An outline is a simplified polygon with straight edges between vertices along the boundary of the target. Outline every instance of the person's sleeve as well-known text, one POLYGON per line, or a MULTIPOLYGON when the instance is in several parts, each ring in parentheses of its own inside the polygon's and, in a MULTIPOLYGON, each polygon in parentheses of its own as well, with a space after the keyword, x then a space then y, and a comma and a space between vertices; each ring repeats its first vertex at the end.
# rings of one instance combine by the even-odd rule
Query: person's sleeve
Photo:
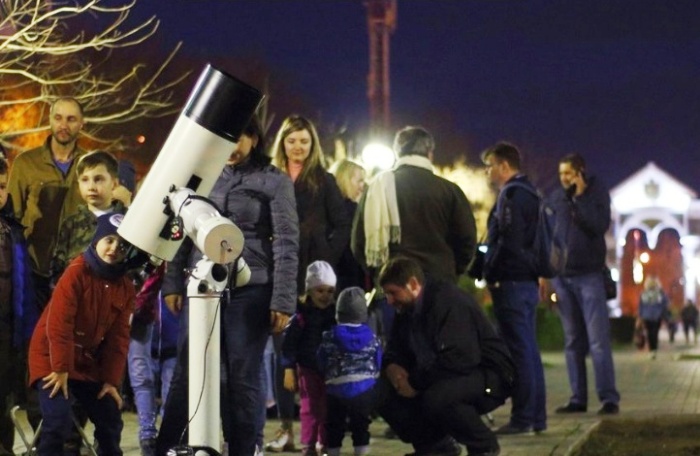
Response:
POLYGON ((365 243, 364 214, 367 191, 365 190, 359 202, 353 218, 350 247, 354 257, 365 271, 368 269, 366 262, 365 249, 365 243))
POLYGON ((339 262, 343 252, 350 242, 350 237, 352 225, 352 219, 344 203, 342 195, 333 176, 326 173, 325 203, 325 208, 328 221, 332 229, 329 238, 329 245, 331 249, 331 255, 330 264, 335 265, 339 262))
POLYGON ((119 386, 122 381, 126 367, 129 343, 130 339, 130 327, 129 322, 134 309, 135 293, 133 285, 125 278, 124 283, 127 291, 126 296, 127 305, 122 310, 106 333, 101 351, 100 361, 100 373, 101 381, 108 383, 114 386, 119 386))
POLYGON ((24 167, 24 161, 21 155, 16 157, 12 167, 11 168, 8 183, 8 192, 12 200, 15 218, 21 221, 24 215, 26 209, 27 191, 27 183, 25 182, 24 167))
POLYGON ((454 185, 455 198, 454 206, 452 212, 453 216, 448 237, 453 250, 456 264, 456 272, 459 276, 464 273, 472 258, 475 252, 477 240, 477 233, 475 220, 470 203, 462 191, 458 186, 454 185))
POLYGON ((409 381, 416 390, 424 390, 438 380, 447 376, 458 374, 466 375, 478 367, 481 360, 481 352, 479 336, 479 330, 468 306, 459 304, 449 306, 445 314, 440 316, 437 334, 437 352, 433 364, 409 375, 409 381))
POLYGON ((163 279, 161 292, 164 297, 173 294, 186 295, 186 276, 185 269, 187 266, 189 257, 191 252, 194 247, 193 241, 188 237, 186 237, 172 260, 166 264, 165 272, 163 279))
POLYGON ((585 192, 579 197, 573 199, 574 222, 584 231, 594 236, 601 236, 605 234, 609 227, 611 218, 610 205, 610 198, 607 190, 600 188, 590 188, 591 192, 585 192))
POLYGON ((382 360, 382 369, 391 364, 396 364, 401 366, 408 370, 413 365, 412 356, 409 350, 409 345, 407 342, 408 331, 410 331, 410 327, 409 322, 404 314, 396 314, 391 329, 384 354, 382 360))
POLYGON ((46 328, 51 364, 51 371, 56 372, 68 372, 74 370, 75 365, 74 352, 74 329, 78 303, 83 297, 84 284, 79 274, 81 268, 75 267, 69 267, 61 277, 54 290, 49 303, 46 328))
POLYGON ((57 239, 50 265, 50 277, 53 284, 57 283, 57 282, 67 265, 68 261, 68 255, 70 240, 72 239, 73 231, 71 227, 70 219, 65 219, 61 224, 58 232, 57 239))
POLYGON ((272 281, 273 289, 270 309, 290 315, 294 313, 296 306, 297 292, 296 281, 298 266, 299 238, 299 225, 293 186, 291 180, 285 175, 280 175, 280 182, 270 202, 270 210, 272 221, 272 237, 273 272, 272 281))

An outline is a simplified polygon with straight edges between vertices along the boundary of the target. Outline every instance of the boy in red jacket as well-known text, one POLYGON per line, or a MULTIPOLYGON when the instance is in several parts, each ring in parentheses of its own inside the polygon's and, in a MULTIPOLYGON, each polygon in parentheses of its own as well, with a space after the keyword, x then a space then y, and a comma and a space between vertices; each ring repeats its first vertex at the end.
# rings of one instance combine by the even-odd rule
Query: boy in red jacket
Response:
POLYGON ((126 244, 116 233, 122 218, 122 214, 106 214, 98 218, 96 232, 92 242, 84 253, 72 261, 59 280, 49 303, 41 316, 30 342, 29 355, 30 384, 38 390, 43 423, 38 452, 40 456, 54 456, 63 452, 63 442, 69 434, 73 422, 70 418, 72 402, 79 401, 95 426, 95 436, 102 455, 122 455, 120 441, 123 424, 120 411, 122 403, 118 388, 123 376, 126 363, 129 340, 129 320, 133 310, 135 294, 133 285, 127 276, 126 244))

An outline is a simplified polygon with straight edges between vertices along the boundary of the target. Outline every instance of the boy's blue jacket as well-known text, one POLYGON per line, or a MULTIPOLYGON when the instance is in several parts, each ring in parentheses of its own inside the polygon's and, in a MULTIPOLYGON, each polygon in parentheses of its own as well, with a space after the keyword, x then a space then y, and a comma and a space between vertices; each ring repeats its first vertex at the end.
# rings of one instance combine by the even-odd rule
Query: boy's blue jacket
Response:
POLYGON ((323 333, 322 341, 318 351, 318 361, 319 367, 324 374, 327 394, 345 398, 351 398, 371 389, 379 376, 382 356, 381 343, 368 325, 364 324, 339 324, 330 330, 323 333))

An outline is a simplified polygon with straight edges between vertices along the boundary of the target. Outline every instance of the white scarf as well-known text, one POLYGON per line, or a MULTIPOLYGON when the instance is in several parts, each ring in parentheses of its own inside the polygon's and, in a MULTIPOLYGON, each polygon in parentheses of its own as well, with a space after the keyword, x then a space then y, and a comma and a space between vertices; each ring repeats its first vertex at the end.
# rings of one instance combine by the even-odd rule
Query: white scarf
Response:
POLYGON ((416 155, 408 155, 398 159, 393 169, 376 175, 371 181, 368 186, 364 209, 365 253, 367 265, 371 267, 380 267, 389 260, 389 243, 399 243, 401 239, 401 226, 397 202, 394 174, 394 170, 405 165, 418 167, 433 171, 432 164, 427 157, 416 155))

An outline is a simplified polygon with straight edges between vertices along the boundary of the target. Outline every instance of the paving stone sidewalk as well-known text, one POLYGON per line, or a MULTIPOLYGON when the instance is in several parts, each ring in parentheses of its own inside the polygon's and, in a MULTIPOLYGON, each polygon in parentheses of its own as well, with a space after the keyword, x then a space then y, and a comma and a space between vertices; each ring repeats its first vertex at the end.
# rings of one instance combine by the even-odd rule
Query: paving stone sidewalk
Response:
MULTIPOLYGON (((700 412, 700 350, 698 346, 690 347, 677 342, 674 346, 663 340, 656 360, 651 360, 648 353, 637 351, 631 348, 616 349, 614 356, 618 386, 622 397, 620 418, 642 418, 664 414, 695 414, 700 412)), ((600 405, 596 399, 591 363, 588 363, 589 381, 589 396, 592 400, 587 413, 571 415, 555 415, 554 408, 567 402, 569 394, 564 358, 562 352, 545 352, 543 356, 547 386, 548 430, 538 435, 509 436, 500 438, 501 456, 551 456, 564 455, 601 418, 595 414, 600 405)), ((397 440, 390 440, 383 437, 386 426, 380 419, 372 424, 371 456, 401 456, 412 451, 411 447, 397 440)), ((135 413, 124 413, 125 427, 123 434, 122 446, 126 456, 138 456, 138 426, 135 413)), ((493 413, 496 427, 507 422, 510 407, 508 403, 493 413)), ((266 441, 272 437, 279 424, 275 419, 267 423, 265 431, 266 441)), ((349 435, 344 442, 343 455, 353 455, 349 435)), ((24 449, 19 443, 14 450, 18 454, 24 449)), ((299 423, 294 423, 298 439, 299 423)))

